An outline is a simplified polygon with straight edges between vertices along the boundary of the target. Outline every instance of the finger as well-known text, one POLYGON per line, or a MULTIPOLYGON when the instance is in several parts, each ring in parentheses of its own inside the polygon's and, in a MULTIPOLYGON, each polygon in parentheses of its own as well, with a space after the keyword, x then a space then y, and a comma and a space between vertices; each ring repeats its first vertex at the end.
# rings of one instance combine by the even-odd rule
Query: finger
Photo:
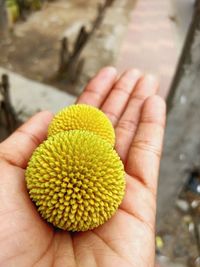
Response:
POLYGON ((116 149, 118 152, 122 160, 125 161, 128 153, 128 151, 137 128, 140 116, 142 106, 144 102, 149 96, 153 95, 158 91, 159 85, 158 81, 157 80, 154 76, 150 75, 145 75, 140 81, 137 85, 130 98, 126 108, 122 116, 117 125, 116 130, 116 149))
POLYGON ((82 94, 81 94, 76 103, 81 104, 86 104, 91 105, 96 107, 100 107, 100 106, 104 101, 106 97, 111 89, 116 79, 117 75, 116 69, 112 67, 105 67, 92 79, 86 87, 82 94))
POLYGON ((140 180, 141 182, 155 193, 157 188, 157 180, 162 149, 164 130, 165 126, 166 112, 166 108, 164 100, 158 96, 152 96, 145 101, 137 131, 132 143, 128 156, 126 167, 127 173, 132 176, 140 180))
POLYGON ((10 137, 0 144, 0 158, 7 161, 13 165, 18 167, 25 168, 29 159, 32 154, 34 149, 46 138, 48 126, 53 116, 49 111, 44 111, 37 114, 30 119, 13 133, 10 137))
POLYGON ((116 125, 127 103, 131 93, 133 90, 136 84, 141 76, 141 72, 135 69, 133 69, 124 73, 116 83, 110 93, 108 97, 102 106, 102 110, 109 118, 114 126, 116 125))

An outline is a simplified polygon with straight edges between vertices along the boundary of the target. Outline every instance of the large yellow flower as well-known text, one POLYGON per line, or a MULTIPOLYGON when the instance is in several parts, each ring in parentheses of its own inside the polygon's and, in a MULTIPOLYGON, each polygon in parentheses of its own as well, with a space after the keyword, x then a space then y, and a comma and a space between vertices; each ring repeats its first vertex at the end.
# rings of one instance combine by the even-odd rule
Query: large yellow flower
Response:
POLYGON ((42 217, 55 226, 62 229, 72 231, 85 231, 97 227, 107 221, 115 212, 123 199, 125 188, 124 170, 123 165, 117 153, 109 143, 97 135, 87 131, 75 130, 71 131, 61 132, 50 137, 37 148, 33 154, 26 171, 26 181, 30 196, 35 203, 42 217))

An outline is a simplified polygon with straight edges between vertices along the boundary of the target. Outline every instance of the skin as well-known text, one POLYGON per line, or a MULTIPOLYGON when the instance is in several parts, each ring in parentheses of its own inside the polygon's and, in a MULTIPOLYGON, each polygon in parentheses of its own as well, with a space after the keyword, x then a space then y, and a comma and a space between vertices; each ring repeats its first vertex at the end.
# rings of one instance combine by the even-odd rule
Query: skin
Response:
POLYGON ((89 83, 77 102, 93 105, 105 112, 114 125, 116 133, 116 148, 125 165, 126 175, 126 193, 123 201, 117 212, 108 222, 92 231, 72 234, 65 231, 58 231, 41 219, 27 192, 24 177, 25 169, 33 151, 46 137, 48 125, 52 118, 52 114, 46 111, 40 112, 23 125, 5 141, 0 144, 0 228, 0 266, 9 267, 25 267, 29 266, 40 267, 95 267, 99 266, 104 267, 151 267, 155 266, 155 222, 157 181, 164 133, 166 108, 164 102, 156 93, 159 86, 157 80, 151 75, 142 75, 139 70, 132 69, 127 71, 118 77, 115 69, 111 67, 106 67, 99 72, 89 83))

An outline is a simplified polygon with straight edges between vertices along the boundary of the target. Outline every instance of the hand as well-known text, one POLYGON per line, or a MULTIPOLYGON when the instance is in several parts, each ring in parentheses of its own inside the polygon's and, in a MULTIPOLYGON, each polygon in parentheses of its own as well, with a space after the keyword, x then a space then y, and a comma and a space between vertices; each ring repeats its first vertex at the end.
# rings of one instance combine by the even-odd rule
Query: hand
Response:
POLYGON ((65 231, 59 231, 48 225, 39 215, 29 197, 25 184, 24 171, 33 151, 46 137, 48 125, 53 115, 45 111, 36 115, 22 126, 0 145, 0 266, 5 267, 46 267, 50 266, 59 267, 113 267, 153 267, 155 254, 155 224, 157 179, 161 153, 165 123, 165 103, 160 97, 155 95, 158 88, 158 82, 151 76, 142 76, 138 70, 129 70, 118 79, 115 68, 108 67, 101 70, 89 83, 77 102, 89 104, 97 107, 104 111, 112 122, 116 131, 116 148, 124 163, 126 171, 126 193, 123 201, 117 212, 107 223, 91 231, 72 234, 65 231))

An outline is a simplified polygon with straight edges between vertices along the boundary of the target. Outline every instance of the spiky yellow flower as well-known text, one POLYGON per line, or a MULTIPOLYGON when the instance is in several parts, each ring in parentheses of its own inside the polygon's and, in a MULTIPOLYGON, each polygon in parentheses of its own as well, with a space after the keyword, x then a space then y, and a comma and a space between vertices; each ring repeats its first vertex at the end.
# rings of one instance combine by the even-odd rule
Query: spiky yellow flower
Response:
POLYGON ((110 144, 98 136, 90 132, 86 131, 75 130, 73 131, 62 132, 52 136, 38 147, 33 154, 26 171, 26 180, 31 199, 34 201, 42 217, 55 226, 62 229, 72 231, 84 231, 92 229, 101 225, 109 219, 115 213, 123 198, 125 189, 124 169, 121 161, 118 155, 110 144))
POLYGON ((115 141, 115 135, 114 130, 111 123, 104 113, 98 109, 94 107, 88 105, 82 104, 78 104, 76 105, 72 105, 68 107, 63 109, 57 113, 52 121, 49 126, 48 132, 48 136, 51 136, 57 133, 62 131, 77 130, 83 130, 90 131, 98 135, 113 145, 115 141))

